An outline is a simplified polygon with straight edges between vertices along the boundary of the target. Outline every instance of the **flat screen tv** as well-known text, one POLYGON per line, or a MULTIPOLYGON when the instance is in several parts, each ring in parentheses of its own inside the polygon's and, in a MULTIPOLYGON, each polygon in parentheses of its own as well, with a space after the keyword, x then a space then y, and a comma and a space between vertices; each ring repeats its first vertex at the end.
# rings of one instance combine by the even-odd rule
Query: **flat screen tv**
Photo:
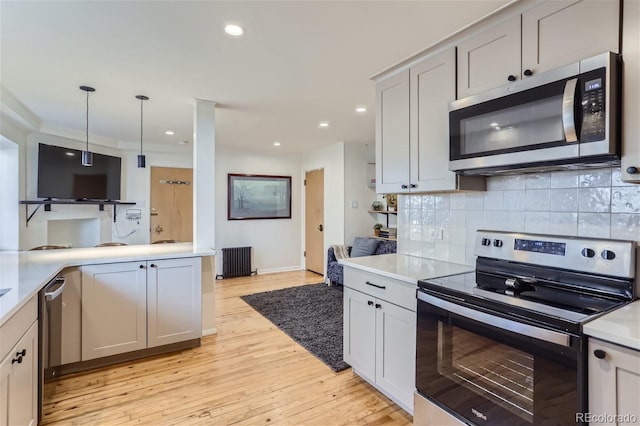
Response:
POLYGON ((50 198, 80 200, 120 200, 121 174, 121 158, 102 154, 93 153, 93 166, 85 166, 81 165, 81 151, 67 148, 43 144, 39 144, 38 165, 38 174, 37 197, 42 198, 50 198))

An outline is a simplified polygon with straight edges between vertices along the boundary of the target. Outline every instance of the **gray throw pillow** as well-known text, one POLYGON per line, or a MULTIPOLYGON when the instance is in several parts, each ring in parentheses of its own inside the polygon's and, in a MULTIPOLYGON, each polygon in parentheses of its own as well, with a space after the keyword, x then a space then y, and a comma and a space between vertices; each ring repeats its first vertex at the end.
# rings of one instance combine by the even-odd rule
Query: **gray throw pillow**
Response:
POLYGON ((380 240, 369 238, 356 237, 353 244, 351 252, 351 257, 356 257, 369 256, 374 254, 380 241, 380 240))

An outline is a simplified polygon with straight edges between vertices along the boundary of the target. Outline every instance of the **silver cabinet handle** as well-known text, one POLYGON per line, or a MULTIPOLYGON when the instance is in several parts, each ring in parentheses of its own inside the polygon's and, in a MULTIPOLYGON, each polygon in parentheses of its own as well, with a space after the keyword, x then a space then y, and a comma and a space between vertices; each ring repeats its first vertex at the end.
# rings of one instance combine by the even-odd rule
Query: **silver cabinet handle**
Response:
POLYGON ((566 81, 562 101, 562 121, 566 142, 577 142, 578 140, 576 131, 574 110, 575 104, 575 93, 578 79, 576 78, 566 81))
POLYGON ((64 287, 66 283, 66 278, 56 278, 52 284, 60 284, 53 291, 49 292, 45 290, 44 296, 46 301, 49 302, 55 299, 61 295, 63 291, 64 287))

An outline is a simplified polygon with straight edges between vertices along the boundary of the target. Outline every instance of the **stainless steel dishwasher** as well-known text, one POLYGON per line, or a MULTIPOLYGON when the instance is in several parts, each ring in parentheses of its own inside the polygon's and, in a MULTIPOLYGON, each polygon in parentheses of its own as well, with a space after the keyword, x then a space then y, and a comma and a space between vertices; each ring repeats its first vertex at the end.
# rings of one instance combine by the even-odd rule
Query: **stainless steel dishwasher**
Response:
POLYGON ((42 364, 44 371, 44 379, 55 376, 55 367, 61 366, 62 340, 62 297, 66 282, 66 278, 62 276, 57 277, 44 287, 41 293, 43 332, 42 345, 43 343, 42 356, 42 364))

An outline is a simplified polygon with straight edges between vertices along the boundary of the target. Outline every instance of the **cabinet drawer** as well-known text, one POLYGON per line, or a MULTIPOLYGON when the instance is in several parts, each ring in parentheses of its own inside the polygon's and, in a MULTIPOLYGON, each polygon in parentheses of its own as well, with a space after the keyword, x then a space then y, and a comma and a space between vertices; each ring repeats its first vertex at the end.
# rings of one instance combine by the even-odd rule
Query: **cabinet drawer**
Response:
POLYGON ((348 267, 344 267, 344 284, 345 286, 372 296, 379 299, 387 301, 415 312, 416 310, 416 291, 417 285, 414 285, 377 274, 364 271, 348 267))
POLYGON ((0 359, 4 358, 4 357, 28 330, 29 328, 37 318, 38 311, 37 302, 37 296, 34 296, 0 327, 0 359))

